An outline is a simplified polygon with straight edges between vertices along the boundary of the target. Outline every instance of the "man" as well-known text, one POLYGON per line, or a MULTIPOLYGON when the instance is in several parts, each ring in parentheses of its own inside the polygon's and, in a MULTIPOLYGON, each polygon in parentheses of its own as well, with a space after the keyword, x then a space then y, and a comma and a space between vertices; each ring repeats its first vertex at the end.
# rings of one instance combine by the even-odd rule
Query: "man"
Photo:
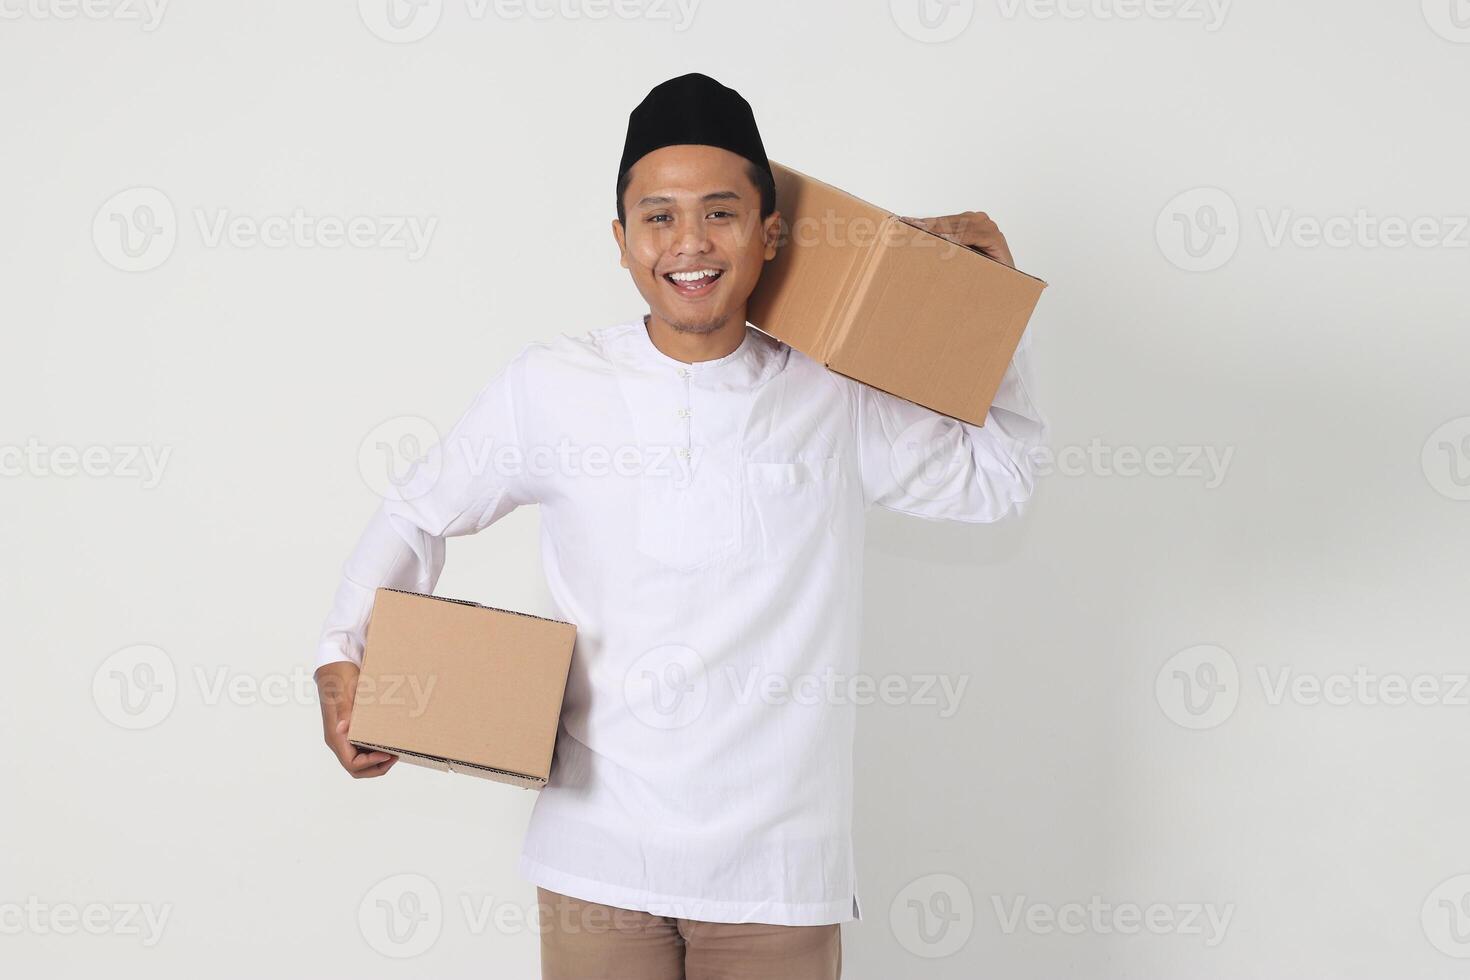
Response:
MULTIPOLYGON (((689 74, 660 84, 631 115, 619 177, 614 239, 650 313, 614 326, 528 345, 488 382, 404 493, 377 511, 344 569, 318 654, 325 736, 344 767, 356 777, 380 776, 395 764, 392 756, 355 750, 344 738, 373 590, 380 585, 431 593, 443 566, 445 538, 481 531, 521 504, 540 505, 545 573, 559 614, 579 628, 549 783, 536 800, 519 866, 543 902, 542 965, 544 978, 836 978, 840 972, 840 923, 860 918, 851 835, 853 708, 850 698, 781 698, 767 692, 857 673, 865 510, 873 504, 932 520, 994 522, 1030 495, 1043 422, 1026 393, 1018 352, 983 427, 962 423, 839 375, 746 324, 746 301, 778 242, 771 170, 748 103, 704 74, 689 74), (925 435, 922 454, 900 443, 925 435)), ((1009 264, 1006 240, 985 216, 970 212, 925 221, 926 226, 1009 264)))

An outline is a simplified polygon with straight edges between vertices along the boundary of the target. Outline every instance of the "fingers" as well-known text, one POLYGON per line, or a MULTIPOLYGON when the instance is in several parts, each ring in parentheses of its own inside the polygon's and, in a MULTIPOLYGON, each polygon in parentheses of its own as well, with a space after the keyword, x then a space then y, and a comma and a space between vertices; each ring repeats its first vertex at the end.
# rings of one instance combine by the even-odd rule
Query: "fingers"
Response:
POLYGON ((388 752, 357 752, 348 764, 348 768, 355 773, 359 773, 366 768, 371 768, 375 765, 381 765, 395 757, 388 752))
POLYGON ((351 773, 355 774, 390 761, 396 758, 393 754, 381 751, 373 751, 363 750, 353 744, 344 742, 342 752, 339 756, 344 767, 351 773))
POLYGON ((346 722, 337 724, 334 734, 326 740, 328 745, 344 769, 355 777, 360 777, 365 774, 378 775, 388 770, 398 757, 388 752, 362 750, 347 740, 346 734, 347 730, 346 722))
POLYGON ((913 218, 905 217, 901 219, 947 238, 959 244, 975 247, 988 247, 1004 241, 997 225, 986 212, 967 211, 957 214, 925 218, 913 218))
POLYGON ((398 761, 398 757, 387 753, 376 752, 374 753, 364 753, 359 756, 359 761, 364 763, 363 767, 353 772, 354 778, 370 778, 383 775, 398 761))
POLYGON ((397 757, 391 757, 385 762, 374 765, 353 774, 354 778, 371 778, 383 775, 397 762, 397 757))
POLYGON ((935 227, 938 232, 963 245, 982 248, 992 247, 1002 240, 997 224, 982 212, 965 212, 958 215, 946 216, 936 221, 935 227))
POLYGON ((1008 266, 1014 267, 1014 261, 1007 242, 994 220, 985 212, 966 211, 959 214, 927 218, 907 218, 903 219, 955 243, 975 250, 1008 266))
POLYGON ((349 741, 348 735, 360 668, 356 663, 341 662, 320 666, 315 674, 321 701, 326 743, 344 769, 355 778, 367 778, 385 774, 396 762, 398 757, 382 751, 363 751, 349 741))
POLYGON ((383 774, 397 761, 397 757, 389 753, 377 751, 368 752, 357 750, 355 746, 349 745, 347 754, 339 757, 345 770, 355 778, 364 778, 383 774))

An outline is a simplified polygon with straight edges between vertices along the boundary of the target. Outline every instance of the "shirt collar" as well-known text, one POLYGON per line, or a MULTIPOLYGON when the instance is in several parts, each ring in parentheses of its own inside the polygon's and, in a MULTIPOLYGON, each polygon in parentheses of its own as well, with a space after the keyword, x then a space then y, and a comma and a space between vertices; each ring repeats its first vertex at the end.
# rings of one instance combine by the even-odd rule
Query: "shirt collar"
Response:
POLYGON ((734 351, 721 357, 697 362, 684 362, 668 355, 655 346, 641 316, 624 324, 616 332, 618 341, 614 346, 622 359, 652 370, 734 387, 755 386, 778 371, 784 362, 785 345, 747 324, 742 342, 734 351))

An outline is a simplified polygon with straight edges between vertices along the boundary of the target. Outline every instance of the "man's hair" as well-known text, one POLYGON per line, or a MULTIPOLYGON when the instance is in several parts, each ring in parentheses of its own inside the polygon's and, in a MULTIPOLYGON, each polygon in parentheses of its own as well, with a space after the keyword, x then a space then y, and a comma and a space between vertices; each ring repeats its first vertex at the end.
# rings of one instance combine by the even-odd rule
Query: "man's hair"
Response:
MULTIPOLYGON (((758 190, 760 199, 760 216, 763 221, 774 213, 776 204, 776 191, 770 172, 751 161, 747 161, 747 176, 758 190)), ((631 179, 632 167, 619 177, 616 190, 617 198, 616 210, 618 222, 626 228, 626 215, 624 197, 631 179)))

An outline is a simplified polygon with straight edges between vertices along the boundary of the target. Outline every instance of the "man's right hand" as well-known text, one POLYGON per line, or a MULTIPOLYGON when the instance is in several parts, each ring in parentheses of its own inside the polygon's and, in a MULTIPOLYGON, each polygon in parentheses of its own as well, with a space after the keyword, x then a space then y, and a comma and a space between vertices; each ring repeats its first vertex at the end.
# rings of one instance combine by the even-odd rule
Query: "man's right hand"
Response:
POLYGON ((363 751, 349 742, 347 736, 360 670, 357 664, 343 661, 324 665, 316 670, 314 676, 317 685, 322 715, 324 740, 345 770, 355 778, 368 778, 382 775, 392 768, 398 757, 388 753, 377 751, 363 751))

